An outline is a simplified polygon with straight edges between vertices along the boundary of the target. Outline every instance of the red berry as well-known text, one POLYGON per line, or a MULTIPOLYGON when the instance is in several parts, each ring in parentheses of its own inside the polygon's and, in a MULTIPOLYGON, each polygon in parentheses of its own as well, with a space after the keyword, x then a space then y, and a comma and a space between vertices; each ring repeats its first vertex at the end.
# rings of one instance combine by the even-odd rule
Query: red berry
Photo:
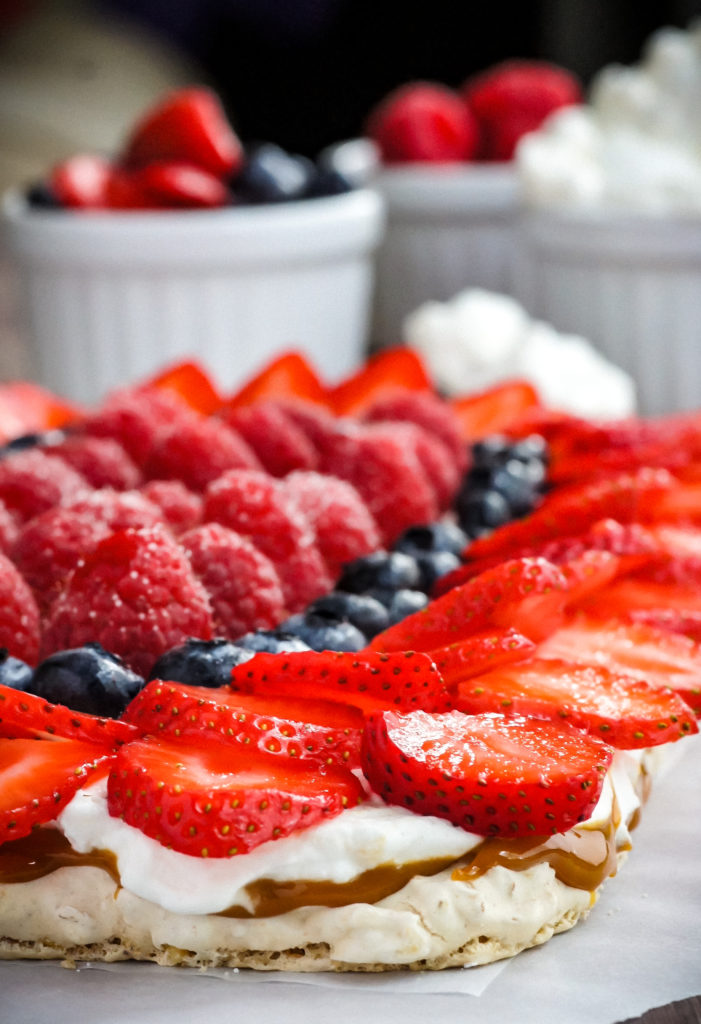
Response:
POLYGON ((291 499, 278 482, 263 472, 248 470, 231 470, 212 483, 205 493, 204 520, 218 522, 247 538, 272 561, 279 574, 288 611, 293 613, 303 608, 317 597, 331 589, 332 583, 322 557, 315 543, 312 530, 291 499))
POLYGON ((582 102, 582 90, 576 78, 569 72, 545 62, 515 60, 502 63, 469 79, 463 86, 463 95, 467 106, 477 120, 482 142, 480 152, 482 158, 492 160, 508 160, 512 158, 516 144, 523 134, 537 129, 551 112, 564 106, 582 102))
POLYGON ((233 469, 261 469, 260 463, 250 447, 235 431, 218 419, 192 416, 185 422, 175 424, 169 428, 164 429, 155 441, 144 467, 146 475, 152 479, 178 479, 193 491, 200 491, 226 471, 233 469))
POLYGON ((286 611, 280 579, 272 562, 247 539, 218 523, 207 523, 184 534, 180 539, 195 573, 209 596, 215 632, 233 639, 253 630, 272 628, 285 618, 286 611))
POLYGON ((458 471, 464 471, 467 464, 467 446, 462 437, 459 420, 451 406, 432 392, 418 391, 397 387, 378 396, 364 413, 362 418, 370 422, 388 420, 405 420, 415 423, 439 439, 447 448, 458 471))
POLYGON ((321 473, 300 470, 289 474, 281 484, 313 529, 316 543, 334 580, 338 578, 344 565, 363 555, 378 549, 381 545, 381 537, 376 523, 366 504, 355 487, 347 481, 321 473))
POLYGON ((405 433, 377 424, 358 427, 351 427, 337 432, 327 450, 322 456, 322 471, 351 482, 362 496, 379 527, 384 544, 389 547, 403 530, 412 525, 431 522, 437 518, 438 508, 435 493, 418 458, 415 446, 405 433))
POLYGON ((202 520, 203 501, 201 496, 190 490, 180 481, 174 480, 156 480, 145 483, 140 489, 141 494, 160 509, 164 521, 174 533, 178 535, 200 524, 202 520))
POLYGON ((294 470, 312 470, 318 467, 318 456, 312 443, 305 434, 281 408, 272 402, 266 401, 251 405, 231 408, 222 413, 224 420, 244 438, 256 454, 266 471, 277 477, 282 477, 294 470))
POLYGON ((212 639, 211 609, 206 593, 195 577, 184 552, 162 528, 136 530, 132 529, 118 531, 106 537, 78 564, 52 608, 43 637, 44 654, 79 646, 91 641, 100 643, 107 650, 121 657, 134 672, 146 676, 158 656, 190 637, 212 639))
POLYGON ((95 209, 106 209, 108 205, 108 190, 113 171, 112 166, 108 160, 100 156, 92 154, 80 154, 69 158, 56 165, 51 171, 48 183, 51 191, 61 205, 70 208, 95 209))
POLYGON ((144 205, 160 208, 213 208, 225 206, 229 199, 229 191, 219 177, 206 170, 182 161, 159 161, 150 163, 132 174, 133 185, 140 202, 144 205))
POLYGON ((5 648, 9 654, 26 662, 34 666, 38 660, 40 635, 39 611, 31 589, 14 564, 5 555, 0 555, 0 647, 5 648))
POLYGON ((403 806, 418 814, 435 815, 478 835, 511 837, 547 835, 566 831, 591 813, 599 797, 607 769, 612 759, 612 749, 597 739, 563 725, 515 716, 509 720, 498 714, 466 715, 456 711, 434 715, 419 710, 405 714, 390 710, 371 715, 365 727, 362 751, 363 769, 371 785, 386 803, 403 806))
POLYGON ((46 613, 60 592, 67 577, 80 559, 93 550, 104 537, 118 529, 130 527, 155 527, 161 520, 156 507, 135 492, 115 492, 107 489, 93 492, 84 499, 48 510, 30 520, 22 529, 12 549, 12 558, 32 588, 42 613, 46 613))
POLYGON ((12 546, 16 540, 19 532, 19 527, 15 518, 3 501, 0 500, 0 552, 7 553, 11 550, 12 546))
POLYGON ((24 522, 50 508, 67 502, 90 489, 83 476, 61 459, 49 456, 39 449, 28 449, 13 454, 0 461, 0 498, 20 522, 24 522))
POLYGON ((416 82, 399 87, 383 99, 372 112, 367 122, 367 134, 378 144, 384 163, 397 163, 414 161, 433 162, 455 162, 471 160, 478 143, 478 128, 475 119, 456 92, 444 85, 428 82, 416 82))
POLYGON ((210 90, 203 87, 190 87, 173 92, 147 111, 134 127, 124 149, 123 162, 130 167, 142 167, 155 161, 182 161, 204 170, 219 178, 227 178, 242 163, 243 155, 241 144, 232 129, 217 96, 210 90))
POLYGON ((113 393, 100 408, 85 419, 83 426, 87 434, 112 438, 121 443, 136 464, 142 468, 156 439, 165 428, 189 422, 194 415, 191 409, 170 390, 154 388, 150 389, 126 389, 113 393))
POLYGON ((114 439, 85 435, 75 435, 68 438, 58 445, 46 448, 46 454, 60 457, 80 473, 92 487, 98 488, 109 487, 118 490, 125 490, 137 487, 141 481, 141 473, 122 445, 114 439))

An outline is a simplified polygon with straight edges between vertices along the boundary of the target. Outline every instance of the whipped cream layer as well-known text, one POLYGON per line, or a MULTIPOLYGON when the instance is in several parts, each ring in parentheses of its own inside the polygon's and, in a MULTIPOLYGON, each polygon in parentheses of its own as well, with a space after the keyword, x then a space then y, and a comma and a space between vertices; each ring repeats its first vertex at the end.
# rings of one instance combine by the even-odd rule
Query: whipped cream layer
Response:
POLYGON ((701 213, 701 121, 698 113, 701 102, 701 21, 696 21, 686 31, 667 27, 651 36, 639 64, 631 66, 610 65, 601 70, 593 81, 587 106, 567 108, 553 114, 538 131, 523 137, 517 151, 517 165, 526 203, 534 206, 573 209, 613 209, 651 214, 701 213))
POLYGON ((467 289, 446 302, 431 301, 423 304, 405 319, 403 329, 404 342, 419 353, 437 385, 445 394, 456 395, 479 391, 508 379, 520 378, 531 382, 545 405, 588 418, 616 418, 631 415, 635 409, 635 388, 631 377, 603 357, 590 343, 580 336, 559 333, 549 324, 531 319, 520 304, 508 296, 479 289, 467 289))
MULTIPOLYGON (((484 840, 433 816, 420 816, 399 807, 386 806, 373 799, 366 804, 344 812, 333 819, 283 839, 265 843, 252 852, 229 859, 197 858, 167 849, 125 822, 108 814, 106 796, 106 779, 101 781, 78 792, 58 818, 57 825, 78 853, 107 849, 115 856, 122 887, 162 909, 181 914, 213 914, 236 905, 252 909, 245 887, 263 878, 278 881, 316 881, 347 882, 373 868, 388 864, 401 865, 440 859, 458 860, 484 840)), ((614 793, 620 819, 615 841, 619 849, 630 848, 627 826, 641 803, 636 790, 643 757, 640 751, 618 751, 591 819, 577 828, 595 828, 610 821, 614 813, 614 793)))

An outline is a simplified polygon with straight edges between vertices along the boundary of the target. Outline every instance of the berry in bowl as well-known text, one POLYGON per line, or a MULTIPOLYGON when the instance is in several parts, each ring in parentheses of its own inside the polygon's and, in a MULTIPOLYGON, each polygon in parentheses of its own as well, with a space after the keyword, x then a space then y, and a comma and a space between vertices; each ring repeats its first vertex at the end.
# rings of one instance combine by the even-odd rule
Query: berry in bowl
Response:
POLYGON ((513 157, 516 144, 525 133, 535 130, 552 110, 581 101, 581 89, 576 79, 567 71, 542 61, 508 61, 468 79, 458 90, 435 82, 410 82, 391 92, 370 112, 365 131, 378 147, 382 166, 375 184, 387 203, 388 227, 379 252, 374 324, 374 339, 383 346, 398 342, 404 317, 415 307, 428 300, 445 300, 468 286, 500 292, 511 292, 519 206, 518 182, 513 157))
POLYGON ((93 402, 117 383, 154 372, 164 362, 197 353, 212 372, 232 386, 246 378, 258 363, 282 347, 300 345, 332 380, 350 371, 361 358, 367 341, 374 252, 383 231, 382 199, 346 169, 352 141, 313 160, 289 153, 269 141, 241 143, 214 93, 196 86, 171 94, 142 116, 116 155, 79 154, 55 166, 43 181, 6 195, 2 211, 4 242, 19 271, 25 299, 25 323, 35 379, 74 401, 93 402))

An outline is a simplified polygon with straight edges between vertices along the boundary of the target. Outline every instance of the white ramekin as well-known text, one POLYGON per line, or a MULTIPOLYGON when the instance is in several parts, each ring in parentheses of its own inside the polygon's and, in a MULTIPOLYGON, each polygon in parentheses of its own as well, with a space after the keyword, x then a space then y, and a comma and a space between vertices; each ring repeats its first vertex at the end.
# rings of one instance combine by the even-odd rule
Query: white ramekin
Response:
POLYGON ((640 411, 646 415, 688 410, 701 407, 701 217, 661 217, 610 212, 572 212, 534 211, 523 218, 521 256, 516 274, 515 294, 532 315, 546 319, 558 329, 584 335, 608 358, 629 372, 637 384, 640 411))
POLYGON ((519 195, 516 173, 512 164, 457 164, 453 165, 414 165, 382 169, 375 183, 387 206, 387 230, 377 255, 377 276, 372 334, 374 343, 381 347, 399 343, 404 318, 423 302, 431 300, 445 301, 465 288, 476 287, 498 292, 510 292, 518 229, 519 195))
POLYGON ((362 189, 341 195, 285 204, 203 211, 92 213, 30 209, 18 194, 6 195, 2 209, 3 242, 19 269, 24 295, 24 316, 36 380, 76 401, 92 402, 114 387, 150 374, 167 363, 186 357, 198 358, 224 388, 237 385, 281 349, 294 348, 305 353, 321 375, 333 381, 354 369, 364 356, 368 340, 374 270, 373 256, 384 228, 383 202, 374 190, 362 189))

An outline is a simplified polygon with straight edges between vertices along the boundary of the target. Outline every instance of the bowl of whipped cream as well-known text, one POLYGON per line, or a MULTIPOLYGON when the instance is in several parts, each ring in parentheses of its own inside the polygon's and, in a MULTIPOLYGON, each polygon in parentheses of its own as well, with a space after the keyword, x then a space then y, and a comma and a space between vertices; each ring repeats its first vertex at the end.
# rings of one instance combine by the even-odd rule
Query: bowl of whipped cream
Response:
POLYGON ((632 374, 636 382, 640 411, 649 415, 697 408, 701 396, 701 147, 701 24, 701 20, 684 29, 662 28, 651 37, 637 66, 607 66, 593 79, 587 105, 558 111, 518 145, 517 162, 523 205, 521 252, 513 292, 530 312, 561 330, 586 336, 608 358, 632 374))

